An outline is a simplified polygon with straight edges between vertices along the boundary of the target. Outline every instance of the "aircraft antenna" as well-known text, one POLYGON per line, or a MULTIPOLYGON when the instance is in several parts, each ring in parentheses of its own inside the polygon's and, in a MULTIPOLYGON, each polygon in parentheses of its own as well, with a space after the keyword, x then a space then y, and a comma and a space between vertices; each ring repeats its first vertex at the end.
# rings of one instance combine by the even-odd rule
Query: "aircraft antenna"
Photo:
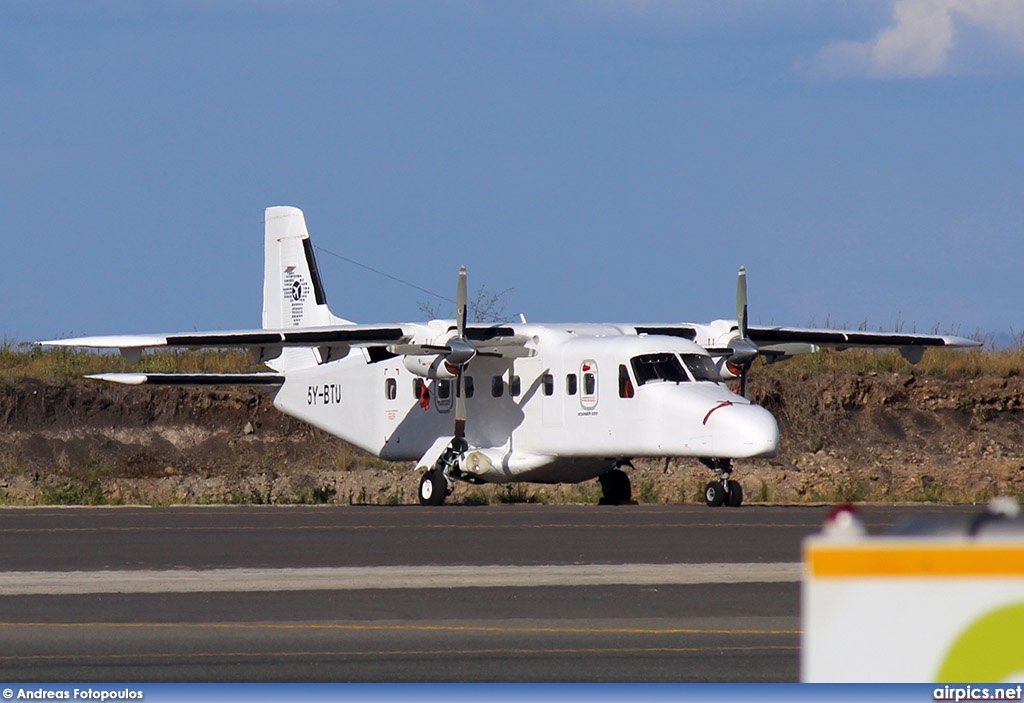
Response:
POLYGON ((419 291, 443 301, 453 303, 457 302, 448 297, 425 288, 421 286, 365 264, 327 249, 314 243, 314 247, 319 251, 388 279, 419 291))

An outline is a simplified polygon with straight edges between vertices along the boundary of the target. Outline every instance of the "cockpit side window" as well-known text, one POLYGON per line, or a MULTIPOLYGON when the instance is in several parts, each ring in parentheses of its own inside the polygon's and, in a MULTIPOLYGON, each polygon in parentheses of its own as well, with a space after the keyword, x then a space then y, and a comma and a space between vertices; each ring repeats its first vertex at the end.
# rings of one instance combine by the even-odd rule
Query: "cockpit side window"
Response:
POLYGON ((635 394, 633 384, 629 376, 627 368, 624 364, 620 364, 618 370, 618 384, 619 396, 622 398, 633 398, 635 394))
POLYGON ((673 382, 677 383, 690 381, 677 355, 667 352, 641 355, 631 359, 631 364, 638 387, 653 382, 673 382))
POLYGON ((706 381, 718 383, 724 382, 720 373, 710 357, 697 354, 683 354, 682 359, 695 381, 706 381))

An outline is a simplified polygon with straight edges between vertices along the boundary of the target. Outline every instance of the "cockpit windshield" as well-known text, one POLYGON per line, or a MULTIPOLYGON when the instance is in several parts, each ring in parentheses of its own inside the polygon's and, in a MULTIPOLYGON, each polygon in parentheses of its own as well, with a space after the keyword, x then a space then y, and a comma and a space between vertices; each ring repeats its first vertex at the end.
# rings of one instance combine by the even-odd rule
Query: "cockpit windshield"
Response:
POLYGON ((631 364, 638 386, 653 382, 673 382, 677 383, 690 381, 677 355, 670 353, 655 353, 636 356, 631 359, 631 364))
POLYGON ((696 354, 683 354, 682 359, 695 381, 706 381, 718 383, 723 382, 720 372, 710 358, 707 356, 696 354))

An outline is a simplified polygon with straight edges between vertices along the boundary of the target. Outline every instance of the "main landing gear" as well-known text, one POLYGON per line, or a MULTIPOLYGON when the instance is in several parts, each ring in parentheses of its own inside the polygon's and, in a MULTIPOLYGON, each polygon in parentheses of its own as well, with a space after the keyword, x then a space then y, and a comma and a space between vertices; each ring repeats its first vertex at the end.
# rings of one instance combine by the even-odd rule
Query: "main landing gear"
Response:
POLYGON ((620 463, 617 467, 600 476, 599 480, 602 490, 602 497, 599 502, 602 505, 618 505, 632 502, 630 477, 619 466, 624 465, 620 463))
POLYGON ((738 482, 729 478, 731 474, 731 462, 727 459, 701 459, 704 464, 719 474, 719 480, 710 482, 706 487, 704 492, 706 504, 710 507, 718 507, 724 505, 731 507, 738 507, 742 505, 743 497, 742 487, 738 482))

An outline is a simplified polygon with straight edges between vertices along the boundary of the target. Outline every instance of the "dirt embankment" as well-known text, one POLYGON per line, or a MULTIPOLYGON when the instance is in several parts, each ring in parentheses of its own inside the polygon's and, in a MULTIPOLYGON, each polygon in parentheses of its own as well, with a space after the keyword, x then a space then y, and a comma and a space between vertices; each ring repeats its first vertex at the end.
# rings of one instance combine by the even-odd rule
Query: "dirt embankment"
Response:
MULTIPOLYGON (((11 504, 62 503, 415 503, 418 478, 411 464, 388 464, 276 411, 264 392, 246 389, 127 388, 88 382, 58 385, 32 379, 0 384, 0 502, 11 504)), ((767 376, 755 385, 755 399, 776 413, 782 435, 781 453, 776 459, 738 462, 735 477, 743 483, 747 502, 810 502, 848 500, 984 500, 998 494, 1024 498, 1024 379, 1018 376, 948 381, 905 373, 833 374, 796 380, 767 376)), ((643 502, 698 502, 710 474, 697 460, 641 460, 633 473, 633 496, 643 502)), ((595 482, 573 486, 459 486, 452 500, 471 503, 534 500, 595 502, 601 493, 595 482)))

